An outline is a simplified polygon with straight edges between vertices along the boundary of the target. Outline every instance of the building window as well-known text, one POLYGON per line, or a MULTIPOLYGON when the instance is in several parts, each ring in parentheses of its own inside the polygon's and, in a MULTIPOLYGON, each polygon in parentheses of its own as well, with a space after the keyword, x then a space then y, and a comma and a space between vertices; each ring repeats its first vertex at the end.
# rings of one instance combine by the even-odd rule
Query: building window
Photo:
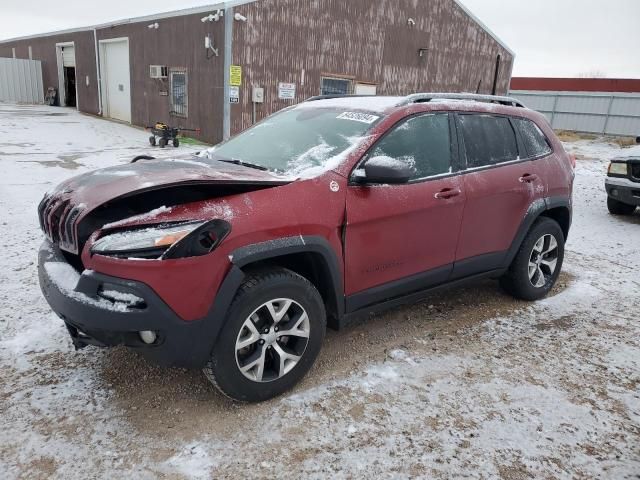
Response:
POLYGON ((352 93, 353 89, 353 83, 350 79, 339 78, 321 77, 321 95, 347 95, 352 93))
POLYGON ((185 70, 176 69, 172 69, 170 73, 170 95, 171 109, 170 114, 175 116, 186 117, 188 116, 188 104, 187 81, 187 74, 185 70))

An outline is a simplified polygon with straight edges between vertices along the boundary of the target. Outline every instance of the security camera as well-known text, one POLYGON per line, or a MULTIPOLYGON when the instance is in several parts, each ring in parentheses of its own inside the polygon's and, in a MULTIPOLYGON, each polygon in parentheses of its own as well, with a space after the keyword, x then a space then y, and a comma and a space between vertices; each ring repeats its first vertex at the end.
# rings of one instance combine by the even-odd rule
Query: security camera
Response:
POLYGON ((157 22, 149 25, 148 24, 148 28, 151 29, 157 29, 159 28, 159 24, 157 22))
POLYGON ((224 12, 225 11, 218 9, 215 14, 211 14, 200 19, 202 23, 211 22, 216 22, 220 20, 220 18, 224 16, 224 12))
POLYGON ((246 17, 239 13, 235 13, 234 17, 236 21, 240 21, 245 22, 247 21, 247 17, 246 17))

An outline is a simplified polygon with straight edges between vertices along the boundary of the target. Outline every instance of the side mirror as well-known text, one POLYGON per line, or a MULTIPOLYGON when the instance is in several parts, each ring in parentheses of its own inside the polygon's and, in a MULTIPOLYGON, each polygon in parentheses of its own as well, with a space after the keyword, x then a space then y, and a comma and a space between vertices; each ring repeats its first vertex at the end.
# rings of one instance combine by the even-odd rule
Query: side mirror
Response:
POLYGON ((390 157, 382 156, 378 156, 370 159, 364 164, 364 178, 360 178, 364 183, 383 184, 403 184, 408 183, 414 173, 413 169, 404 162, 390 157))

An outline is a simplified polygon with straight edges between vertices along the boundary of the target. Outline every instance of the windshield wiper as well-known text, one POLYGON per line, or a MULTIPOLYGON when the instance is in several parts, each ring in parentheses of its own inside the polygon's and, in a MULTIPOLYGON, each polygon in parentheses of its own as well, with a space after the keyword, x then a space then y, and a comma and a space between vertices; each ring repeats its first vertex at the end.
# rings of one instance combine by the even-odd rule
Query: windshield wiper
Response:
POLYGON ((221 160, 217 160, 225 163, 229 163, 254 169, 262 171, 269 171, 269 169, 263 166, 246 162, 239 160, 230 160, 225 159, 221 160))

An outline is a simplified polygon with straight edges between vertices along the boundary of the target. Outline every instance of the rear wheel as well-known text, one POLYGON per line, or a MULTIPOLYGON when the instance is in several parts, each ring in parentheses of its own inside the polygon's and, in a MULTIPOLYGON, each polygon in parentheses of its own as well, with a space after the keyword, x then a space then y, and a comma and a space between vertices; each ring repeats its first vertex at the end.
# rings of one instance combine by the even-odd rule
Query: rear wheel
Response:
POLYGON ((156 140, 155 136, 151 136, 150 138, 149 136, 149 142, 151 146, 156 146, 156 140))
POLYGON ((179 143, 180 143, 178 138, 176 138, 178 137, 174 138, 172 143, 175 148, 179 147, 179 143))
POLYGON ((234 400, 252 402, 264 401, 284 393, 300 381, 312 366, 320 350, 326 328, 326 314, 322 299, 316 288, 304 277, 285 269, 278 269, 271 272, 258 273, 250 276, 240 288, 230 308, 224 325, 204 372, 208 379, 224 394, 234 400))
POLYGON ((160 148, 165 148, 167 144, 167 140, 164 138, 160 138, 159 143, 160 148))
POLYGON ((548 217, 541 217, 534 224, 525 238, 508 271, 499 281, 503 289, 516 298, 531 301, 540 299, 546 296, 555 284, 560 273, 564 257, 564 245, 565 241, 564 234, 558 223, 548 217))
POLYGON ((635 211, 636 207, 633 205, 626 204, 612 198, 608 196, 607 202, 607 206, 610 213, 614 215, 630 215, 635 211))

